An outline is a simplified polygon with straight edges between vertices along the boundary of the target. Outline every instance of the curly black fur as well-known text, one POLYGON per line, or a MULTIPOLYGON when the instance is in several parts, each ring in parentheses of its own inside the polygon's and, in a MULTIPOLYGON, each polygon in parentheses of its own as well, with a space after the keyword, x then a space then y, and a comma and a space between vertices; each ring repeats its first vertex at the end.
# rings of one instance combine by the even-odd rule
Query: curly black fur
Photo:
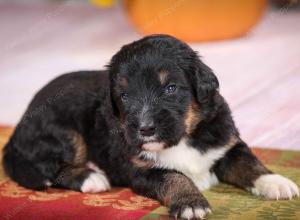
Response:
POLYGON ((199 58, 197 54, 186 44, 170 36, 162 35, 152 35, 124 46, 111 60, 105 71, 83 71, 66 74, 53 80, 36 94, 5 148, 3 161, 6 173, 19 184, 28 188, 40 190, 48 187, 47 182, 51 182, 53 186, 79 190, 84 180, 93 171, 85 167, 86 161, 91 161, 104 170, 112 186, 128 186, 138 193, 159 200, 163 204, 171 207, 171 214, 176 215, 187 205, 208 208, 209 204, 192 182, 184 175, 175 170, 153 167, 149 161, 141 161, 141 166, 133 162, 133 158, 138 157, 145 143, 145 137, 141 135, 141 123, 151 126, 152 132, 156 134, 155 141, 162 143, 164 148, 173 148, 183 137, 187 138, 191 146, 203 153, 229 144, 233 136, 238 141, 232 144, 230 151, 210 168, 220 180, 245 188, 251 186, 256 178, 269 171, 261 164, 242 141, 232 119, 230 109, 218 90, 219 83, 214 73, 199 58), (193 102, 196 109, 189 124, 185 121, 193 102), (74 134, 81 136, 84 141, 84 146, 74 142, 74 134), (82 151, 82 159, 78 160, 79 147, 82 151), (187 126, 194 128, 187 132, 187 126), (164 78, 160 80, 160 73, 164 78))

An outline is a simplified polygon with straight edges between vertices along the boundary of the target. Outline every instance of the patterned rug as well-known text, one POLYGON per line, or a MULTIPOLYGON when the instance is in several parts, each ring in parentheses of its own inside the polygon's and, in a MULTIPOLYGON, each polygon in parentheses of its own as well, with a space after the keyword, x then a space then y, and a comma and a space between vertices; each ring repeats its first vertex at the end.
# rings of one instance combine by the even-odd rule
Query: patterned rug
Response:
MULTIPOLYGON (((2 168, 0 166, 0 220, 33 220, 37 219, 42 220, 50 219, 73 220, 79 219, 83 220, 88 219, 115 220, 157 219, 164 220, 169 219, 166 208, 162 206, 156 201, 139 196, 135 194, 128 188, 114 188, 112 191, 98 194, 84 194, 66 190, 50 189, 42 192, 28 190, 19 186, 10 180, 5 176, 2 168)), ((300 198, 295 199, 288 201, 267 201, 261 198, 253 196, 242 190, 223 184, 221 184, 203 193, 213 207, 213 213, 207 218, 211 220, 216 219, 259 219, 263 220, 268 219, 300 219, 300 198)), ((254 148, 253 150, 258 157, 271 169, 290 178, 300 185, 300 152, 259 149, 254 148)), ((12 128, 4 127, 0 127, 0 150, 8 139, 12 132, 12 128)))

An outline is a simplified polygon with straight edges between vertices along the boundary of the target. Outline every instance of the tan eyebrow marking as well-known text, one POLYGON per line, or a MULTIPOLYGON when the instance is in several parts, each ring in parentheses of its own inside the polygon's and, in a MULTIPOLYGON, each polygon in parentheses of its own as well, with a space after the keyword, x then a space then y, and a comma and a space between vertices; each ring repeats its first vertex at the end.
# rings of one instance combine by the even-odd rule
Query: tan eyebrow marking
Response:
POLYGON ((194 100, 190 105, 185 119, 186 129, 187 134, 191 134, 196 128, 198 124, 201 120, 201 118, 199 106, 194 100))
POLYGON ((162 85, 166 83, 167 78, 169 74, 170 73, 164 70, 162 71, 160 71, 159 74, 159 78, 160 82, 162 85))
POLYGON ((129 87, 128 86, 128 82, 126 78, 121 78, 120 81, 120 85, 125 88, 129 87))

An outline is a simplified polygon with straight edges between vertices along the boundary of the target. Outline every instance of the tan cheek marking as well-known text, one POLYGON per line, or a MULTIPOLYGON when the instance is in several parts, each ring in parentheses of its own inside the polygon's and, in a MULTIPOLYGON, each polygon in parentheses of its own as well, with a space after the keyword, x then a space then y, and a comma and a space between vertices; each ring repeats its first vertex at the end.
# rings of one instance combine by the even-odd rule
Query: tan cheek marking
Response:
POLYGON ((167 71, 161 71, 159 74, 159 78, 160 82, 162 85, 165 84, 166 81, 169 74, 167 71))
POLYGON ((120 80, 120 84, 123 88, 127 88, 128 86, 128 82, 126 78, 121 78, 120 80))
POLYGON ((229 148, 229 149, 235 146, 240 140, 237 136, 233 135, 231 136, 230 137, 230 138, 228 142, 224 147, 229 148))
POLYGON ((194 100, 189 107, 186 117, 185 122, 186 128, 186 132, 187 134, 191 134, 196 128, 198 124, 201 120, 199 106, 194 100))

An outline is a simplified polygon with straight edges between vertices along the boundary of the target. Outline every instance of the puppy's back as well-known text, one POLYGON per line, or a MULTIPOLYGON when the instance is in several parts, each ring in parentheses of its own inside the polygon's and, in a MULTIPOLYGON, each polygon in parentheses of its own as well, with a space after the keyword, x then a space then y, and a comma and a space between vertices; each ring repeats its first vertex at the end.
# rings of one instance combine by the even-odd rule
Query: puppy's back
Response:
MULTIPOLYGON (((108 75, 106 71, 81 71, 77 72, 69 73, 60 76, 50 82, 45 86, 35 95, 9 141, 4 148, 3 157, 3 164, 6 174, 23 186, 34 189, 43 189, 47 186, 45 180, 52 176, 54 177, 59 168, 53 163, 44 167, 39 166, 39 155, 45 155, 46 159, 53 157, 56 149, 38 141, 42 137, 45 139, 51 133, 64 136, 63 132, 58 129, 60 125, 67 125, 69 130, 83 130, 91 125, 88 123, 93 123, 94 112, 100 104, 101 96, 103 96, 108 84, 108 75)), ((62 146, 58 150, 71 151, 62 146)), ((59 143, 54 144, 58 147, 59 143)))

